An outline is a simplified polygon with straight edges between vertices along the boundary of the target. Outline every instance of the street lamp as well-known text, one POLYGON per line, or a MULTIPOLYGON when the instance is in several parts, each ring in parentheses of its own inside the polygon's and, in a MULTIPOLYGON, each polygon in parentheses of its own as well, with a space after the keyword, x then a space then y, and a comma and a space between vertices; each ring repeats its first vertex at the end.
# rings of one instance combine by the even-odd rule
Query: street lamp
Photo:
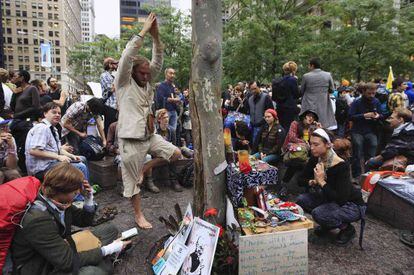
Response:
POLYGON ((51 47, 51 60, 52 62, 51 67, 51 71, 52 75, 56 73, 53 63, 54 53, 54 49, 53 42, 50 40, 36 34, 32 33, 30 33, 22 31, 17 31, 17 33, 21 35, 25 35, 32 36, 36 38, 41 39, 49 43, 51 47))

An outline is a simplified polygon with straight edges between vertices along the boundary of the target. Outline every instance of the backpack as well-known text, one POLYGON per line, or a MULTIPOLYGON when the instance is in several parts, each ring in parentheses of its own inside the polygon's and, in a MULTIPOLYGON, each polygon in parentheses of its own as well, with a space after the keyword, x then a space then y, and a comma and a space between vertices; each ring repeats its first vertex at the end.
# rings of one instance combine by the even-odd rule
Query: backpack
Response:
POLYGON ((182 187, 189 187, 193 186, 194 176, 194 162, 192 161, 185 166, 183 168, 177 177, 177 179, 182 187))
POLYGON ((348 115, 349 107, 345 99, 341 98, 338 98, 335 103, 336 104, 335 117, 338 123, 343 123, 347 121, 348 115))
POLYGON ((290 143, 283 157, 283 162, 287 165, 305 165, 309 159, 309 151, 306 145, 297 143, 290 143))
POLYGON ((79 149, 80 155, 84 156, 87 160, 96 161, 101 160, 104 156, 105 154, 104 149, 102 143, 100 139, 94 136, 87 136, 87 138, 83 139, 79 145, 79 149))
POLYGON ((288 97, 288 92, 286 88, 284 86, 284 78, 282 77, 275 79, 272 80, 272 100, 276 102, 277 103, 281 103, 285 101, 288 97))
POLYGON ((2 269, 16 229, 16 225, 19 225, 24 214, 36 198, 41 184, 37 178, 30 176, 17 179, 0 185, 0 272, 2 269))

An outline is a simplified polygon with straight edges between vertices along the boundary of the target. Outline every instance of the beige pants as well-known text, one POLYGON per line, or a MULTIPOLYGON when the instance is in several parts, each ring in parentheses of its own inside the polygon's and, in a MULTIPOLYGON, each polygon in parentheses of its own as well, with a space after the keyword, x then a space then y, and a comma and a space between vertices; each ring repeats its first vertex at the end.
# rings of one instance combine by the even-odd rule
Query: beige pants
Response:
POLYGON ((141 183, 139 180, 145 161, 147 153, 155 157, 159 157, 169 161, 173 154, 178 148, 171 143, 164 140, 160 135, 154 134, 151 138, 145 141, 141 141, 134 139, 119 139, 119 147, 121 158, 122 177, 124 188, 124 197, 130 198, 140 192, 140 187, 141 183))

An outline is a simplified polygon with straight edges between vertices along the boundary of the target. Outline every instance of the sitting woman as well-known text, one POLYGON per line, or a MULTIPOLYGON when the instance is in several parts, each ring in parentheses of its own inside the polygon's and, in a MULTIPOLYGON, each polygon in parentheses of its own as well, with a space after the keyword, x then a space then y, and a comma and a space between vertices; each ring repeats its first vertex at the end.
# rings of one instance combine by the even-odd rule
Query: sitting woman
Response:
POLYGON ((112 223, 97 226, 91 229, 89 234, 83 235, 83 242, 80 233, 72 234, 71 229, 72 225, 83 227, 91 226, 96 209, 93 197, 92 188, 79 170, 68 163, 60 163, 47 172, 37 198, 25 214, 14 236, 12 246, 12 256, 17 274, 112 274, 113 270, 111 262, 107 262, 104 257, 112 254, 121 252, 130 241, 124 241, 116 240, 119 231, 112 223), (85 202, 82 209, 76 207, 72 205, 73 200, 81 191, 85 192, 85 202), (98 244, 98 240, 102 243, 102 247, 98 244), (84 249, 78 249, 81 244, 84 249))
MULTIPOLYGON (((304 146, 309 150, 309 144, 310 132, 317 127, 321 127, 318 121, 318 115, 314 111, 308 110, 300 115, 299 119, 292 122, 290 126, 289 131, 285 139, 282 149, 283 152, 286 152, 291 144, 300 144, 304 146)), ((287 186, 290 181, 293 177, 297 171, 302 169, 305 163, 290 162, 292 163, 285 163, 287 168, 283 177, 281 185, 282 187, 279 193, 279 196, 286 197, 287 193, 287 186)))
MULTIPOLYGON (((308 189, 313 189, 314 192, 302 194, 298 198, 297 204, 303 207, 305 211, 311 212, 313 219, 321 226, 315 229, 315 235, 320 236, 328 234, 329 230, 339 228, 340 231, 336 238, 335 242, 342 245, 346 244, 355 237, 356 232, 351 223, 363 219, 365 213, 366 207, 363 201, 361 191, 353 187, 350 176, 349 165, 334 152, 332 146, 331 139, 324 129, 316 129, 311 135, 310 144, 312 157, 306 165, 300 178, 301 184, 306 185, 308 189)), ((360 239, 360 246, 362 239, 362 233, 360 239)))
POLYGON ((273 163, 278 161, 280 159, 280 155, 283 142, 285 138, 285 132, 283 128, 279 123, 276 110, 271 109, 267 109, 264 114, 264 118, 266 123, 260 130, 254 146, 254 151, 257 152, 253 155, 258 159, 260 159, 268 163, 271 162, 273 163))
POLYGON ((247 124, 243 121, 236 121, 235 124, 235 132, 236 138, 232 139, 233 146, 233 150, 237 152, 237 151, 242 150, 246 150, 249 152, 251 151, 250 144, 251 132, 247 124))

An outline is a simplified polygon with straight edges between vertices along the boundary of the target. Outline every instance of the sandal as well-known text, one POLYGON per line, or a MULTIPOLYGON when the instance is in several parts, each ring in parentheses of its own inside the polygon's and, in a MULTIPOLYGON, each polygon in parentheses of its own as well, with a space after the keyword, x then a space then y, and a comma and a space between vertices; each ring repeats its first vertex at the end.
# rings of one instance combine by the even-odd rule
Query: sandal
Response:
POLYGON ((401 231, 400 234, 400 241, 406 245, 411 247, 414 248, 414 231, 401 231))

